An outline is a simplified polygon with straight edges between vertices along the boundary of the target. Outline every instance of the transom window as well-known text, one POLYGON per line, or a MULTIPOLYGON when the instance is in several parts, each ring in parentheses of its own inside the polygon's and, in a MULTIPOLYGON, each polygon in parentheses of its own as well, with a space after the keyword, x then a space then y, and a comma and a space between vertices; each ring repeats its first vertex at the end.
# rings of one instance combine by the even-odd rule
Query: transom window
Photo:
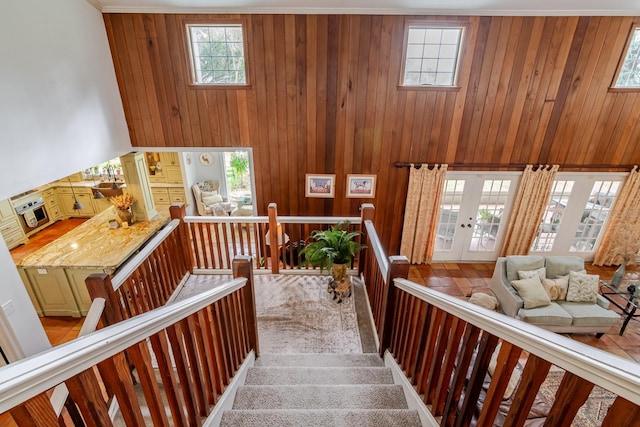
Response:
POLYGON ((640 27, 636 27, 633 32, 629 41, 625 58, 620 68, 614 87, 617 88, 640 88, 640 27))
POLYGON ((190 59, 194 83, 206 85, 243 85, 247 83, 246 78, 243 29, 241 24, 213 24, 209 25, 187 25, 187 30, 190 48, 190 59))
POLYGON ((464 27, 424 25, 410 25, 408 28, 403 80, 402 85, 407 86, 454 86, 456 82, 456 75, 464 27))

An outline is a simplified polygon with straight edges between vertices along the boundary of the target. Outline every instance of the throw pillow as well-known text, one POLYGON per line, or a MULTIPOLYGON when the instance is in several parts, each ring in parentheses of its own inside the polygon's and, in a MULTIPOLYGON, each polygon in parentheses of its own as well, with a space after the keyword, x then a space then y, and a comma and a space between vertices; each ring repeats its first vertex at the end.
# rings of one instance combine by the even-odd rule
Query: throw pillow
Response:
MULTIPOLYGON (((554 279, 548 279, 544 278, 546 279, 541 279, 542 285, 552 301, 558 300, 561 294, 561 290, 559 286, 554 279)), ((566 298, 566 287, 564 293, 566 298)), ((557 280, 562 280, 561 278, 557 280)))
POLYGON ((569 282, 566 300, 570 302, 587 302, 596 303, 597 301, 599 277, 598 275, 591 275, 574 272, 572 271, 569 275, 569 282))
POLYGON ((218 191, 201 191, 201 196, 202 198, 206 197, 210 197, 216 195, 218 195, 218 191))
POLYGON ((530 309, 549 305, 551 301, 549 296, 544 289, 540 279, 537 275, 531 278, 512 281, 511 284, 517 291, 524 303, 524 309, 530 309))
MULTIPOLYGON (((511 375, 506 389, 503 395, 503 400, 509 399, 512 395, 521 379, 521 373, 517 366, 513 371, 511 375)), ((502 343, 499 343, 495 350, 493 354, 488 368, 489 373, 493 378, 497 365, 497 360, 502 343)))
POLYGON ((498 300, 493 296, 485 293, 479 292, 475 292, 477 293, 472 294, 470 298, 469 297, 469 302, 494 311, 498 308, 498 300))
POLYGON ((518 271, 519 280, 520 279, 527 279, 536 276, 540 278, 541 280, 546 278, 546 267, 542 267, 534 270, 522 271, 518 271))
POLYGON ((202 202, 206 205, 213 205, 213 204, 222 202, 223 200, 222 196, 218 194, 214 194, 216 195, 207 196, 203 196, 202 198, 202 202))

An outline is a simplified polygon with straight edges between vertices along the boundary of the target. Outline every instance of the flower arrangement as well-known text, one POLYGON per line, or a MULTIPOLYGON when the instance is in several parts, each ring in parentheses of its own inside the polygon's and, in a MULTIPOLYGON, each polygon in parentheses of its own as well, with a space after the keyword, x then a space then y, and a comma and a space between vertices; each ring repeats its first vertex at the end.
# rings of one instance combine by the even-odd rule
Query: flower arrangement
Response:
POLYGON ((135 201, 132 195, 128 193, 123 193, 122 195, 114 196, 112 199, 112 203, 117 209, 122 210, 128 210, 132 206, 135 201))

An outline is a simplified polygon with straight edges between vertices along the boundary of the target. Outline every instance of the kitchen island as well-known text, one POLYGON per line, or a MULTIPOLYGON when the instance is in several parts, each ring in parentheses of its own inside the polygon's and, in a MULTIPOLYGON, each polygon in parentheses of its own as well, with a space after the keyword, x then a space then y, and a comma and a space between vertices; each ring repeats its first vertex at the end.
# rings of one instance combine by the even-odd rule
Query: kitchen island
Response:
POLYGON ((110 228, 110 220, 118 220, 115 208, 111 207, 90 219, 71 231, 26 257, 18 263, 17 268, 40 316, 71 316, 78 317, 86 315, 91 305, 91 299, 85 285, 85 278, 94 273, 106 273, 111 275, 133 255, 170 220, 168 211, 163 211, 150 221, 136 222, 127 227, 110 228))

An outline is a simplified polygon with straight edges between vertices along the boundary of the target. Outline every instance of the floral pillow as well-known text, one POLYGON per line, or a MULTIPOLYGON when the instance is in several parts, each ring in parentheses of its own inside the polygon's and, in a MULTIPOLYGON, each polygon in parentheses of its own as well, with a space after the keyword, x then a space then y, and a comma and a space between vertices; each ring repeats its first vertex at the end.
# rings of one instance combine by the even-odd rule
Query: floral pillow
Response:
POLYGON ((522 271, 518 271, 518 275, 519 279, 527 279, 536 276, 540 278, 541 280, 545 278, 546 278, 546 267, 542 267, 534 270, 522 271))
POLYGON ((599 277, 598 275, 589 275, 571 271, 569 275, 569 279, 568 290, 566 300, 570 302, 589 302, 596 303, 597 301, 599 277))

